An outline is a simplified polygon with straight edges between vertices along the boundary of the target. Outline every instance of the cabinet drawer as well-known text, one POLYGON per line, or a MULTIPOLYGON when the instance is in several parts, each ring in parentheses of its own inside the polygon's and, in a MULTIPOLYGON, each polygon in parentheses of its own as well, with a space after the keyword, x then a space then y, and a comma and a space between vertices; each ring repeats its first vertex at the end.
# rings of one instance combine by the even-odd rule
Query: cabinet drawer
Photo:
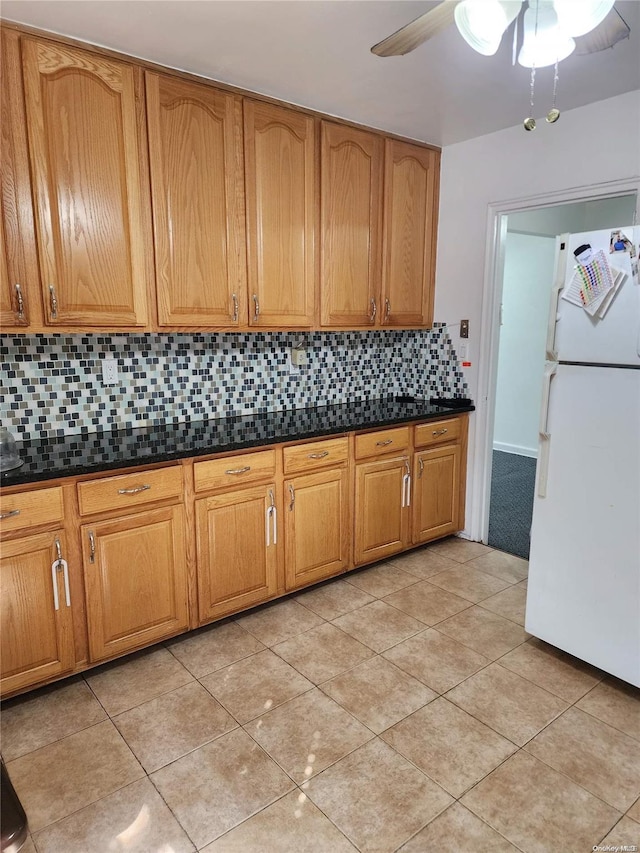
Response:
POLYGON ((434 421, 416 426, 415 431, 415 447, 422 447, 459 440, 461 432, 461 426, 460 419, 455 418, 444 420, 434 421))
POLYGON ((124 510, 171 498, 179 498, 182 493, 182 467, 172 467, 104 478, 77 484, 80 514, 85 515, 114 510, 124 510))
POLYGON ((9 496, 3 495, 1 500, 0 519, 0 531, 4 533, 15 530, 31 528, 39 525, 61 521, 64 516, 62 490, 61 486, 37 490, 21 492, 9 496))
POLYGON ((382 454, 407 450, 409 448, 410 440, 409 426, 399 428, 387 429, 356 436, 355 443, 355 451, 356 459, 378 456, 382 454))
POLYGON ((273 478, 275 474, 276 461, 275 450, 262 451, 195 463, 194 468, 195 488, 196 492, 233 486, 233 487, 265 478, 273 478))
POLYGON ((285 448, 283 452, 284 458, 284 473, 288 475, 346 462, 348 457, 348 441, 346 437, 323 441, 312 442, 285 448))

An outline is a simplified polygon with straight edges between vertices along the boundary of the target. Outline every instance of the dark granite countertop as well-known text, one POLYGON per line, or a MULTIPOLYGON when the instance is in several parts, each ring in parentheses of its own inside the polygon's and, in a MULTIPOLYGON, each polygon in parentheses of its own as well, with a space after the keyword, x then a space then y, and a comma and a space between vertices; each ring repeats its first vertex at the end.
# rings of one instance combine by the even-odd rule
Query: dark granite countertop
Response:
POLYGON ((19 468, 0 475, 0 484, 4 487, 135 466, 232 451, 264 445, 300 440, 362 429, 388 426, 420 420, 445 417, 474 410, 474 405, 453 409, 421 401, 405 402, 391 398, 360 401, 344 404, 184 423, 168 423, 163 425, 98 433, 83 433, 49 439, 18 442, 18 450, 25 463, 19 468))

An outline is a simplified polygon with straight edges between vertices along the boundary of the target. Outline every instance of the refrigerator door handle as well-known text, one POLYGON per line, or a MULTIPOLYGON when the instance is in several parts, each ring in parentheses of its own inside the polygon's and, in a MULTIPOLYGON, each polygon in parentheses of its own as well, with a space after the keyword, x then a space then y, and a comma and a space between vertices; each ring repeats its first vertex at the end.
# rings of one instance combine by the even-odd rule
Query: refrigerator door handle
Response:
POLYGON ((556 326, 561 317, 558 308, 560 296, 565 284, 568 254, 569 234, 562 234, 557 239, 557 255, 555 269, 555 280, 551 294, 547 328, 546 355, 547 360, 557 360, 558 356, 556 346, 556 326))
POLYGON ((548 477, 551 435, 547 433, 540 433, 539 438, 539 452, 537 468, 537 496, 544 499, 546 496, 548 477))
POLYGON ((543 381, 543 389, 539 429, 540 437, 547 434, 550 395, 552 378, 556 374, 557 366, 556 362, 548 362, 545 366, 543 381))

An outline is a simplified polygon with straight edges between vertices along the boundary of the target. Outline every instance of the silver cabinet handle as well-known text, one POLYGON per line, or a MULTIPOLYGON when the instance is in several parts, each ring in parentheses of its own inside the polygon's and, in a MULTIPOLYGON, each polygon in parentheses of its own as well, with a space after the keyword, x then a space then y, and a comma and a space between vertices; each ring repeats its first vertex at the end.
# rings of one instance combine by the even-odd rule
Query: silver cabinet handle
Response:
POLYGON ((370 321, 371 323, 375 322, 375 320, 377 312, 377 307, 375 298, 371 298, 370 301, 371 310, 370 313, 370 321))
POLYGON ((275 504, 273 489, 269 491, 270 504, 267 508, 266 513, 266 544, 268 548, 272 544, 277 544, 277 512, 275 504))
POLYGON ((134 495, 151 489, 151 485, 147 484, 143 484, 129 489, 118 489, 118 494, 123 495, 134 495))
POLYGON ((54 286, 51 284, 49 285, 50 307, 51 319, 57 319, 58 303, 56 294, 54 286))
POLYGON ((238 299, 237 295, 233 292, 232 297, 233 308, 232 317, 233 322, 237 322, 239 317, 239 306, 238 299))
POLYGON ((257 295, 253 293, 254 311, 254 320, 257 322, 259 318, 260 312, 259 300, 257 295))
POLYGON ((409 475, 410 477, 410 464, 408 459, 405 459, 404 462, 406 471, 406 475, 409 475))
POLYGON ((91 531, 89 531, 88 534, 90 548, 89 559, 90 563, 95 563, 95 559, 96 549, 94 533, 91 531))
POLYGON ((294 511, 295 501, 295 493, 294 488, 292 484, 290 484, 288 488, 289 490, 291 500, 290 501, 289 507, 290 511, 294 511))
POLYGON ((10 518, 18 516, 21 512, 20 508, 15 510, 11 510, 7 512, 0 514, 0 520, 4 520, 10 518))
POLYGON ((22 292, 20 283, 16 283, 14 287, 15 287, 16 296, 17 308, 16 316, 18 321, 23 321, 26 319, 25 314, 24 298, 22 292))
POLYGON ((308 458, 311 459, 321 459, 325 458, 329 455, 329 451, 323 451, 321 452, 308 454, 308 458))
POLYGON ((411 474, 407 473, 403 476, 402 491, 402 507, 410 507, 411 478, 411 474))
POLYGON ((224 474, 231 475, 239 475, 247 472, 251 470, 251 466, 245 466, 240 468, 234 469, 227 469, 224 474))
POLYGON ((432 433, 433 437, 445 434, 449 431, 446 427, 442 429, 433 431, 432 433))
POLYGON ((388 298, 385 298, 385 321, 388 321, 390 317, 391 310, 390 301, 388 298))
POLYGON ((51 567, 52 579, 52 583, 54 604, 54 608, 57 612, 60 609, 59 600, 57 580, 57 573, 60 560, 54 560, 51 567))
POLYGON ((418 477, 421 478, 423 474, 424 468, 424 459, 420 456, 418 460, 419 466, 419 470, 418 477))
POLYGON ((381 447, 390 445, 394 441, 391 439, 386 439, 388 440, 378 441, 376 442, 376 446, 381 446, 381 447))
POLYGON ((54 604, 55 610, 59 610, 59 599, 57 581, 57 575, 61 570, 63 573, 65 592, 65 600, 67 608, 71 606, 68 566, 67 561, 63 559, 60 540, 56 537, 54 541, 57 556, 52 565, 52 577, 54 604))

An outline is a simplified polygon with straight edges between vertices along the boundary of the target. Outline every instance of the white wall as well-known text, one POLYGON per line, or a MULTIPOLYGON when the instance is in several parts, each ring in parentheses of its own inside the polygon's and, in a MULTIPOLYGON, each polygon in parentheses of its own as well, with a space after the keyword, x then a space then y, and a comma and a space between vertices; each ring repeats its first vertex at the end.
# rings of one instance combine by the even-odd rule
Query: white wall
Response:
MULTIPOLYGON (((480 407, 486 404, 478 399, 480 338, 489 204, 522 199, 524 208, 533 197, 640 176, 640 90, 563 113, 559 121, 551 126, 542 121, 534 132, 527 133, 521 125, 444 148, 442 156, 435 319, 453 324, 464 318, 470 318, 471 329, 469 353, 472 364, 465 372, 471 395, 480 407)), ((481 486, 477 486, 475 426, 483 420, 481 411, 472 417, 469 451, 467 502, 467 534, 479 536, 478 510, 481 486)), ((452 336, 454 347, 459 341, 455 327, 452 336)))
POLYGON ((547 318, 554 270, 555 238, 514 233, 507 233, 505 263, 503 280, 502 313, 503 324, 500 331, 494 434, 494 449, 531 456, 537 456, 539 413, 543 383, 547 318))
POLYGON ((508 216, 508 230, 553 237, 566 232, 571 233, 612 228, 616 225, 632 224, 636 200, 633 195, 595 200, 525 211, 508 216))

